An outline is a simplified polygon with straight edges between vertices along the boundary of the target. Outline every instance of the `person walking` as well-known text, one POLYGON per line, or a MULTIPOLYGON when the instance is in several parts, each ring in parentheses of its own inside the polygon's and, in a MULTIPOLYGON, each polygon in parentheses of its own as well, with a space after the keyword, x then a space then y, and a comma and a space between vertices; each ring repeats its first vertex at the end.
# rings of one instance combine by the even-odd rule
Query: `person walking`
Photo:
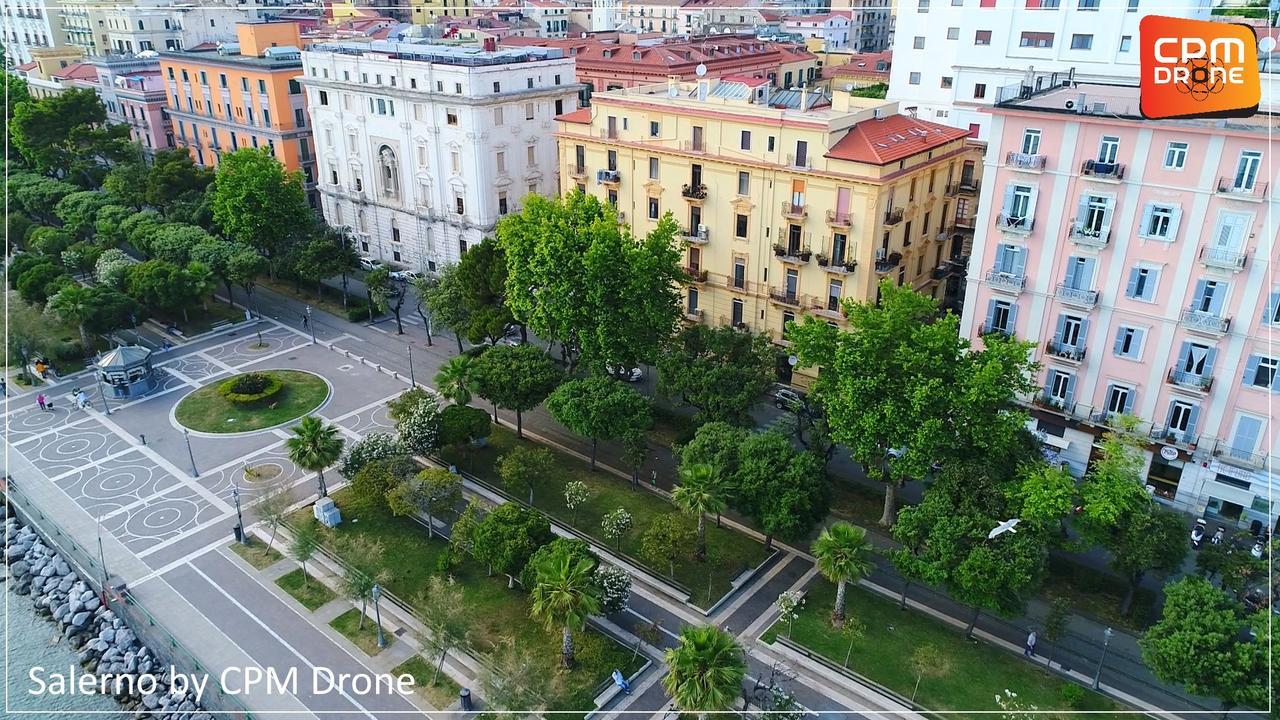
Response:
POLYGON ((89 404, 89 399, 86 392, 83 390, 79 390, 75 396, 78 407, 83 410, 87 408, 89 404))
POLYGON ((47 409, 45 396, 42 392, 37 395, 36 400, 39 407, 42 411, 48 410, 47 409))
POLYGON ((8 394, 7 389, 7 379, 4 378, 0 378, 0 396, 7 397, 8 394))
POLYGON ((1032 629, 1027 637, 1024 649, 1024 656, 1030 658, 1035 655, 1035 649, 1037 641, 1037 633, 1032 629))

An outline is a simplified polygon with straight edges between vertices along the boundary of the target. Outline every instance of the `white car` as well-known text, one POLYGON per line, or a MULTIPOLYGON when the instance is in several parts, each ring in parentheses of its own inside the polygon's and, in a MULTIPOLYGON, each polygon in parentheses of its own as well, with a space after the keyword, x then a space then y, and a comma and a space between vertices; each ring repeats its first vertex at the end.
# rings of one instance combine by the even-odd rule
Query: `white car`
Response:
POLYGON ((644 372, 642 368, 636 367, 628 369, 624 368, 616 368, 612 366, 606 366, 606 371, 610 376, 623 381, 633 383, 641 381, 644 377, 644 372))
POLYGON ((408 282, 423 276, 418 272, 410 270, 396 270, 390 272, 389 275, 390 279, 398 281, 408 282))
POLYGON ((367 271, 378 269, 383 267, 383 263, 381 261, 365 256, 361 256, 359 259, 360 268, 367 271))
POLYGON ((801 393, 789 387, 777 387, 774 392, 774 405, 777 409, 784 410, 795 410, 803 406, 804 402, 804 395, 801 393))

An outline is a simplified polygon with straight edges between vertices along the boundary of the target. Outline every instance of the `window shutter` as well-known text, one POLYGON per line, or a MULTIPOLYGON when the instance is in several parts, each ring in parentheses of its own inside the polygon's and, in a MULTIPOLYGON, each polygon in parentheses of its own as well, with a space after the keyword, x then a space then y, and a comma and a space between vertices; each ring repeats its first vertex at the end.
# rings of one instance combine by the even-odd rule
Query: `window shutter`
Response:
POLYGON ((1118 328, 1114 343, 1114 347, 1113 351, 1116 356, 1124 357, 1123 346, 1127 328, 1122 326, 1118 328))
POLYGON ((1132 411, 1136 396, 1136 388, 1131 388, 1126 395, 1125 403, 1123 409, 1123 414, 1132 414, 1132 411))
POLYGON ((1189 414, 1186 431, 1185 431, 1187 435, 1194 435, 1197 428, 1200 411, 1200 405, 1192 405, 1189 414))
POLYGON ((1256 355, 1250 355, 1247 360, 1242 380, 1242 383, 1246 386, 1252 386, 1260 361, 1260 356, 1256 355))
POLYGON ((1060 314, 1058 317, 1054 336, 1055 342, 1063 342, 1065 327, 1066 320, 1066 316, 1060 314))
POLYGON ((1207 280, 1202 279, 1197 281, 1193 295, 1193 304, 1197 310, 1203 300, 1207 290, 1207 280))
POLYGON ((1102 409, 1105 411, 1111 411, 1111 401, 1115 391, 1115 385, 1109 383, 1106 387, 1106 391, 1104 395, 1104 405, 1102 409))
MULTIPOLYGON (((1018 308, 1017 304, 1010 304, 1008 316, 1008 323, 1006 330, 1010 333, 1014 333, 1016 329, 1016 324, 1018 308)), ((1277 373, 1278 377, 1280 377, 1280 373, 1277 373)))
POLYGON ((1067 380, 1066 389, 1066 403, 1070 404, 1074 400, 1074 396, 1076 384, 1076 375, 1069 375, 1067 380))
POLYGON ((1191 347, 1192 343, 1189 341, 1183 341, 1178 354, 1177 367, 1180 371, 1185 370, 1186 367, 1191 354, 1191 347))
POLYGON ((1210 347, 1207 351, 1205 356, 1203 376, 1211 376, 1214 364, 1216 359, 1217 349, 1216 347, 1210 347))
POLYGON ((1136 298, 1137 286, 1140 274, 1140 268, 1135 267, 1131 269, 1127 286, 1125 292, 1125 296, 1131 298, 1136 298))
POLYGON ((1055 380, 1058 374, 1058 370, 1050 368, 1047 373, 1046 379, 1045 390, 1046 394, 1052 396, 1052 391, 1055 385, 1055 380))
POLYGON ((989 329, 993 328, 994 319, 996 307, 996 300, 990 300, 989 302, 985 325, 984 324, 984 329, 989 329))
POLYGON ((1027 217, 1030 220, 1034 219, 1036 212, 1038 193, 1038 187, 1032 187, 1028 204, 1027 217))
POLYGON ((1173 210, 1168 229, 1167 239, 1171 241, 1176 240, 1182 214, 1182 210, 1181 206, 1177 206, 1173 210))
POLYGON ((1076 281, 1079 275, 1081 266, 1080 258, 1073 256, 1069 256, 1067 263, 1067 268, 1064 283, 1066 286, 1074 288, 1078 287, 1076 281))
POLYGON ((1082 258, 1083 262, 1081 264, 1080 272, 1077 278, 1079 288, 1085 290, 1091 289, 1094 271, 1096 264, 1096 258, 1082 258))
POLYGON ((1013 204, 1014 190, 1013 185, 1008 185, 1005 190, 1002 208, 1002 213, 1009 214, 1013 204))
POLYGON ((1222 310, 1229 287, 1227 283, 1218 280, 1210 305, 1210 312, 1216 315, 1220 315, 1222 310))
POLYGON ((1280 371, 1273 374, 1272 382, 1270 390, 1274 393, 1280 392, 1280 371))
POLYGON ((1078 203, 1078 207, 1076 215, 1075 222, 1078 226, 1083 226, 1088 214, 1088 205, 1089 195, 1082 195, 1078 203))
POLYGON ((1166 417, 1165 428, 1172 430, 1173 428, 1173 419, 1174 411, 1177 406, 1177 402, 1170 402, 1166 417))
POLYGON ((1115 205, 1114 201, 1108 201, 1103 215, 1102 224, 1102 235, 1106 237, 1110 229, 1112 222, 1112 216, 1115 205))
POLYGON ((1079 335, 1076 344, 1077 349, 1087 347, 1087 341, 1089 325, 1090 323, 1088 318, 1082 318, 1080 324, 1079 335))
POLYGON ((1269 296, 1262 319, 1262 324, 1272 324, 1278 305, 1280 305, 1280 292, 1272 292, 1269 296))
POLYGON ((1150 231, 1151 223, 1153 216, 1154 208, 1153 204, 1148 203, 1144 208, 1141 219, 1138 232, 1139 236, 1148 236, 1150 231))

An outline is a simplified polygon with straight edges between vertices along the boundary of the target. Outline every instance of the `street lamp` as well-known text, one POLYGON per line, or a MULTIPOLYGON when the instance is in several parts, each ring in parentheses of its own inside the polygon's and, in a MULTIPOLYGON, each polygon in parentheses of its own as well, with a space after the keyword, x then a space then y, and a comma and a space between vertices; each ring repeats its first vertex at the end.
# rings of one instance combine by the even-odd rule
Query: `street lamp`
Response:
POLYGON ((103 388, 100 371, 95 370, 94 374, 97 385, 98 391, 100 395, 104 409, 105 415, 111 415, 111 410, 107 401, 107 398, 103 388))
POLYGON ((1114 633, 1110 627, 1104 628, 1104 643, 1092 686, 1095 691, 1099 689, 1100 679, 1104 664, 1109 643, 1114 633))
POLYGON ((379 648, 384 648, 386 643, 380 620, 380 612, 379 601, 381 593, 381 589, 380 585, 375 583, 372 589, 372 594, 375 610, 375 617, 377 628, 377 643, 379 648))
POLYGON ((306 308, 306 312, 307 326, 310 332, 312 345, 316 343, 316 340, 314 326, 312 322, 312 308, 308 305, 306 308))
POLYGON ((416 388, 416 381, 414 371, 414 367, 412 355, 412 348, 411 344, 407 344, 409 368, 411 377, 411 385, 416 388))
MULTIPOLYGON (((240 529, 239 540, 242 545, 248 545, 248 540, 242 516, 240 498, 240 491, 238 485, 238 479, 233 476, 233 480, 232 495, 236 510, 238 525, 240 529)), ((246 462, 244 468, 247 474, 247 464, 246 462)))
POLYGON ((193 479, 199 476, 194 457, 189 437, 189 431, 187 428, 183 428, 184 437, 189 456, 193 479))

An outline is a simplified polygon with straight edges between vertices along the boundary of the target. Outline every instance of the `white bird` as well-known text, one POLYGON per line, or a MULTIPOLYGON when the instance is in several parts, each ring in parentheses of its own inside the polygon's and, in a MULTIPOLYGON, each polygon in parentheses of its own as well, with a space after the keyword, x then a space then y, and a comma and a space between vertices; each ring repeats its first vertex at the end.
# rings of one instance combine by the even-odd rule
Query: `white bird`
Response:
POLYGON ((990 531, 988 535, 988 539, 992 539, 1006 532, 1016 533, 1016 525, 1021 521, 1017 518, 1012 518, 1001 523, 990 531))

